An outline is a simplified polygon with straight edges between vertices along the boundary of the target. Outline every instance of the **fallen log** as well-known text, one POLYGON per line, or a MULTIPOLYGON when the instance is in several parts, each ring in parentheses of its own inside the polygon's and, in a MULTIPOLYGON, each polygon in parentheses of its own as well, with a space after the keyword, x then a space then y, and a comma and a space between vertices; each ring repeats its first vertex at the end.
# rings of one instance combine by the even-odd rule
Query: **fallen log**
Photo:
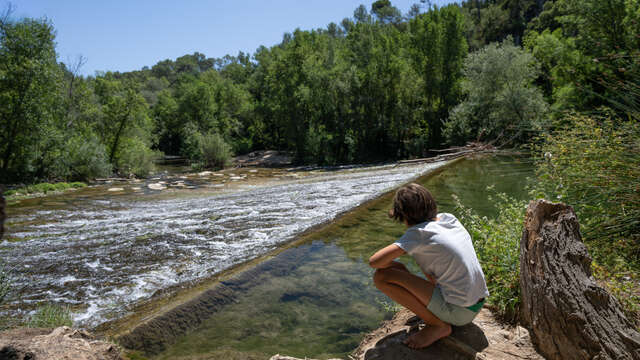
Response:
POLYGON ((525 326, 529 328, 532 340, 539 352, 549 359, 633 359, 640 360, 640 334, 625 316, 617 300, 596 284, 591 274, 591 259, 582 240, 576 215, 570 206, 538 200, 530 203, 527 211, 524 230, 520 245, 520 284, 522 295, 522 319, 525 326))

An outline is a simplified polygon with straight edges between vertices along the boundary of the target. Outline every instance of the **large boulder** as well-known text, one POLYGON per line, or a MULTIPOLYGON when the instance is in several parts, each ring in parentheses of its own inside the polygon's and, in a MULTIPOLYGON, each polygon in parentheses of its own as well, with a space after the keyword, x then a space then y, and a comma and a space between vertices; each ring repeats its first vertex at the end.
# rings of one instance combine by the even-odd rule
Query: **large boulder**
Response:
POLYGON ((86 360, 122 360, 119 349, 115 344, 97 340, 87 332, 66 327, 61 327, 54 329, 42 329, 22 328, 5 331, 0 333, 0 359, 7 360, 50 360, 63 359, 86 360))

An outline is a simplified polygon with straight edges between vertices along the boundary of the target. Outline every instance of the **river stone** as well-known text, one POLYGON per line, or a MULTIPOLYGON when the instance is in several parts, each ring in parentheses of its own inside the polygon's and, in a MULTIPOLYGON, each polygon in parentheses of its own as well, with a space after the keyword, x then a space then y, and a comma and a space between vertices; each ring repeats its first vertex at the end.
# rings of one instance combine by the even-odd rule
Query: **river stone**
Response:
MULTIPOLYGON (((277 354, 273 356, 268 360, 316 360, 314 359, 309 358, 301 359, 287 356, 279 355, 281 354, 277 354)), ((328 359, 331 360, 342 360, 340 359, 332 358, 334 359, 328 359)))
POLYGON ((106 191, 112 192, 115 192, 124 191, 124 188, 116 187, 112 188, 110 188, 106 191))
POLYGON ((122 360, 118 346, 114 344, 96 340, 92 335, 84 331, 72 329, 66 326, 53 329, 42 329, 22 328, 5 331, 0 333, 0 359, 11 359, 21 360, 26 359, 35 360, 58 359, 91 360, 122 360))
POLYGON ((154 190, 163 190, 167 188, 163 185, 159 183, 148 184, 148 188, 154 190))
POLYGON ((204 171, 197 174, 202 177, 207 176, 209 176, 213 174, 211 171, 204 171))

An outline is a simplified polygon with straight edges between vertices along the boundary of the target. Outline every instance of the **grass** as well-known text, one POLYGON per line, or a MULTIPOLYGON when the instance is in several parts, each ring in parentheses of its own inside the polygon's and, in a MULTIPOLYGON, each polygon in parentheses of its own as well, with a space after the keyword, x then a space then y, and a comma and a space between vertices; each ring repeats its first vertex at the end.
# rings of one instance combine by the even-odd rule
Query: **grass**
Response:
POLYGON ((27 320, 27 327, 36 328, 53 328, 61 326, 67 326, 71 327, 73 324, 69 307, 52 304, 47 304, 38 308, 34 314, 27 320))
POLYGON ((52 192, 59 192, 71 189, 75 189, 82 188, 88 186, 84 183, 80 182, 73 182, 69 183, 65 182, 60 182, 58 183, 43 183, 31 185, 24 186, 16 189, 9 190, 4 192, 4 196, 9 200, 14 198, 36 194, 46 194, 52 192))
POLYGON ((458 218, 468 231, 472 237, 476 253, 483 268, 490 296, 486 302, 497 314, 507 321, 517 322, 521 303, 519 280, 519 246, 526 203, 511 198, 504 194, 496 194, 489 197, 489 202, 493 202, 501 211, 496 218, 481 217, 472 210, 464 206, 456 198, 458 218))

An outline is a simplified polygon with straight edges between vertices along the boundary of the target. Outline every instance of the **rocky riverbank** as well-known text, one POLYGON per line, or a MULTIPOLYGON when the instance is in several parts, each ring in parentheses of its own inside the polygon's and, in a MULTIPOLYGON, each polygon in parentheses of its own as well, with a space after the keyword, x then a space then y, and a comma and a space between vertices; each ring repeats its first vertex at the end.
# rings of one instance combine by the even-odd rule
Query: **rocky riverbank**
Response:
MULTIPOLYGON (((351 354, 350 358, 360 360, 433 360, 437 359, 458 360, 476 359, 497 360, 520 359, 545 359, 535 351, 527 330, 523 327, 506 325, 497 320, 489 309, 484 308, 471 324, 461 327, 454 327, 452 335, 439 341, 425 349, 416 350, 408 348, 403 342, 408 336, 422 328, 424 324, 408 310, 401 310, 390 320, 385 322, 377 329, 366 335, 356 350, 351 354)), ((294 358, 279 355, 275 355, 269 360, 298 360, 294 358)))

